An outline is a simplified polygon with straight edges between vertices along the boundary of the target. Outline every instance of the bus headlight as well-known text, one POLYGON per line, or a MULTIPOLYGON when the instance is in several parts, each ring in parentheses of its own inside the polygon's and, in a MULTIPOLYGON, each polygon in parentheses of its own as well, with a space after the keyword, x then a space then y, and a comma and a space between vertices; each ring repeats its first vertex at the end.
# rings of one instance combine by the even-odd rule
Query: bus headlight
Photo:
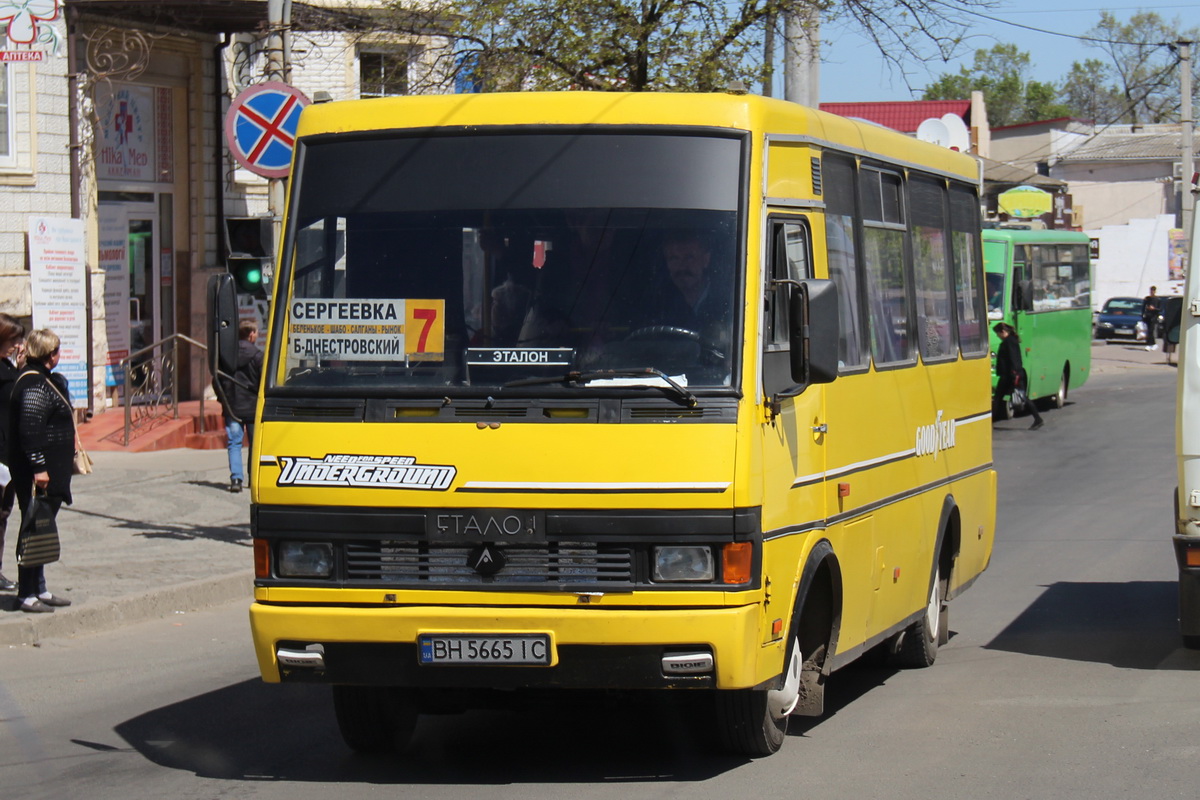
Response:
POLYGON ((711 581, 715 578, 714 560, 711 548, 707 546, 665 546, 654 548, 652 576, 656 582, 711 581))
POLYGON ((278 544, 278 556, 277 571, 280 577, 330 577, 333 569, 333 558, 332 545, 327 543, 297 542, 285 542, 278 544))

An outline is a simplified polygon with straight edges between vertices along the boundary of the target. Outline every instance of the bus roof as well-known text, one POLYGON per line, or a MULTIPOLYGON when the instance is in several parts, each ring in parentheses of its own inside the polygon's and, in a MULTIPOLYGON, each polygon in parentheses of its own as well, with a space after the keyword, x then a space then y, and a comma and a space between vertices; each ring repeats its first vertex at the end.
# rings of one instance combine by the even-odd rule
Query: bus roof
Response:
POLYGON ((771 136, 795 137, 897 162, 930 166, 977 184, 980 178, 979 162, 974 158, 864 121, 852 120, 793 103, 749 94, 705 93, 529 92, 406 96, 312 104, 304 109, 296 132, 300 137, 319 134, 433 128, 439 127, 477 129, 483 126, 551 126, 668 125, 755 131, 771 136))
POLYGON ((1011 242, 1015 244, 1024 243, 1046 243, 1085 244, 1090 242, 1090 237, 1085 233, 1077 231, 1039 229, 1039 230, 1012 228, 987 228, 982 230, 982 237, 984 241, 1011 242))

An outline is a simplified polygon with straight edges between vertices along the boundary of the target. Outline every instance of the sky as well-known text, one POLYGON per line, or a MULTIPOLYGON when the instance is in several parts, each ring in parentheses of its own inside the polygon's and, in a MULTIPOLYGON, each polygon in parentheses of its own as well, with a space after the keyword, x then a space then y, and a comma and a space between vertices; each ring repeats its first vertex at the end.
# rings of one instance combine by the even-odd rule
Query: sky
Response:
POLYGON ((822 27, 822 57, 820 81, 820 102, 853 102, 903 101, 919 99, 921 90, 943 73, 958 73, 960 67, 972 64, 975 50, 990 49, 995 43, 1011 43, 1031 55, 1030 79, 1045 82, 1057 82, 1066 76, 1073 62, 1105 57, 1102 51, 1067 36, 1032 31, 1009 23, 1072 36, 1083 36, 1099 21, 1101 9, 1107 10, 1124 23, 1139 10, 1154 11, 1166 20, 1179 19, 1184 26, 1195 25, 1200 15, 1200 3, 1177 0, 1161 5, 1126 5, 1106 6, 1095 0, 998 0, 994 8, 979 11, 997 21, 966 15, 969 27, 968 36, 962 54, 955 60, 945 63, 939 60, 928 65, 910 64, 910 81, 917 94, 909 90, 903 75, 885 63, 874 46, 852 29, 828 23, 822 27))

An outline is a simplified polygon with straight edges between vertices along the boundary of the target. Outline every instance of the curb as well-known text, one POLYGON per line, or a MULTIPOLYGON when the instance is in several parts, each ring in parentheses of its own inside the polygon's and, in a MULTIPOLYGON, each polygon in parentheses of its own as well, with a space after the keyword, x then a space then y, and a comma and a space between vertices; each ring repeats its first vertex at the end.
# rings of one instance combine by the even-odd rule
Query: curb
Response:
POLYGON ((196 611, 244 598, 248 605, 253 596, 253 570, 245 570, 221 577, 204 579, 118 598, 58 609, 54 614, 34 615, 15 611, 6 613, 18 616, 0 620, 0 646, 35 645, 46 639, 69 637, 113 630, 130 624, 168 616, 177 612, 196 611))

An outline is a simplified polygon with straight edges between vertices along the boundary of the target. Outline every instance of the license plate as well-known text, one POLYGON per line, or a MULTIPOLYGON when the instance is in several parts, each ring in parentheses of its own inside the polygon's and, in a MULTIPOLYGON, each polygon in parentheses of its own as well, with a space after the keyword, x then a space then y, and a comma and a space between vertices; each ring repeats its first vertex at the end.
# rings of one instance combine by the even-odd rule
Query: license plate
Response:
POLYGON ((1129 334, 1133 333, 1133 328, 1117 328, 1116 330, 1118 333, 1129 334))
POLYGON ((548 666, 551 662, 551 652, 549 636, 543 634, 525 635, 493 636, 466 634, 423 634, 418 637, 420 663, 435 665, 537 665, 548 666))

